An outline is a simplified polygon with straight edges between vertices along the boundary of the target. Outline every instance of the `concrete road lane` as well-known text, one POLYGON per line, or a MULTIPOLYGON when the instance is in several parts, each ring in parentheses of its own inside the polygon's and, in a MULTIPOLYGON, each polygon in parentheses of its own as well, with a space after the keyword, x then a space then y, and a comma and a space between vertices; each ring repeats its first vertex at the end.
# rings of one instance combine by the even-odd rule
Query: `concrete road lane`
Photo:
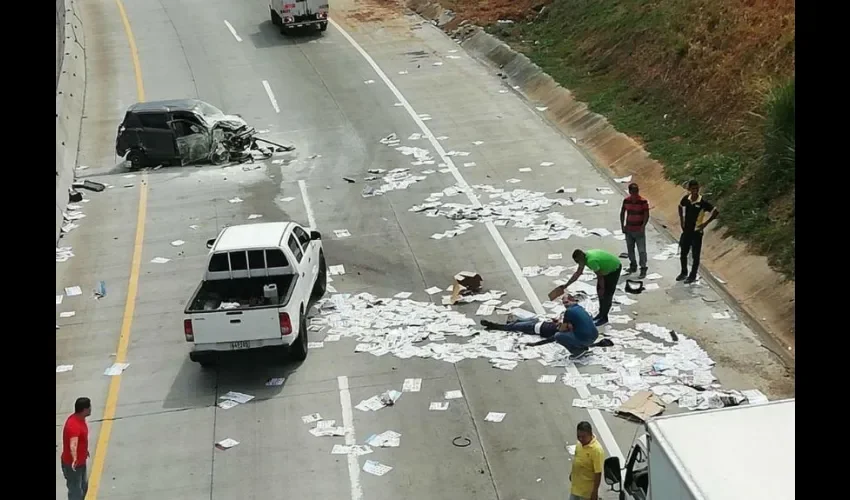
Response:
MULTIPOLYGON (((76 311, 72 318, 57 318, 57 364, 74 364, 73 371, 57 374, 57 437, 76 396, 92 397, 93 497, 109 499, 159 499, 386 498, 559 499, 567 496, 570 458, 564 447, 588 412, 570 405, 577 391, 562 384, 537 384, 539 375, 564 371, 525 361, 512 371, 495 370, 483 359, 455 363, 353 353, 354 341, 345 339, 311 351, 305 363, 295 366, 276 354, 239 353, 210 372, 189 361, 181 329, 182 312, 205 267, 206 241, 227 225, 246 223, 250 214, 262 214, 261 220, 312 220, 323 233, 328 264, 344 264, 348 272, 331 283, 340 292, 369 292, 383 297, 408 290, 415 301, 440 300, 423 290, 449 284, 453 274, 466 268, 482 273, 489 287, 508 291, 508 298, 530 301, 509 259, 521 266, 545 265, 548 253, 570 254, 575 247, 594 246, 621 253, 623 243, 612 238, 525 243, 526 229, 499 228, 497 240, 482 224, 455 238, 436 241, 430 235, 452 228, 452 222, 407 211, 413 205, 458 181, 453 173, 436 172, 405 190, 371 198, 361 197, 366 169, 409 167, 411 159, 378 141, 393 132, 407 145, 428 149, 439 164, 443 160, 429 140, 405 140, 426 125, 445 150, 468 151, 471 155, 454 159, 459 177, 469 183, 551 192, 560 185, 577 188, 577 196, 609 199, 602 207, 567 207, 565 212, 588 227, 616 229, 619 195, 601 196, 595 188, 611 186, 569 141, 547 125, 528 103, 436 29, 397 8, 347 0, 333 3, 334 19, 352 40, 334 26, 323 34, 282 37, 270 23, 265 1, 125 0, 123 4, 136 39, 145 97, 149 100, 196 96, 242 116, 273 140, 297 145, 297 152, 247 166, 167 168, 131 174, 114 157, 114 134, 124 110, 137 99, 134 71, 119 10, 112 0, 93 0, 83 5, 89 60, 89 87, 79 163, 90 166, 82 174, 115 186, 87 196, 85 220, 61 241, 77 254, 57 267, 57 289, 80 284, 85 294, 66 298, 56 311, 76 311), (358 442, 387 429, 402 433, 401 445, 351 460, 329 452, 342 438, 313 438, 300 416, 317 412, 342 424, 353 404, 391 388, 400 389, 404 378, 423 378, 421 393, 405 393, 396 406, 376 412, 353 411, 353 437, 358 442), (112 379, 102 374, 118 355, 131 364, 112 388, 115 405, 105 409, 112 379), (232 390, 257 396, 250 403, 226 410, 215 407, 220 395, 232 390), (445 412, 428 411, 429 404, 455 388, 464 392, 445 412), (359 471, 367 458, 395 467, 380 478, 359 471), (99 280, 106 280, 108 295, 96 301, 90 292, 99 280), (241 443, 226 452, 212 444, 228 437, 241 443), (489 411, 508 413, 501 424, 483 421, 489 411), (98 440, 105 416, 110 418, 109 439, 98 440), (452 444, 455 436, 466 436, 472 443, 463 449, 452 444), (271 377, 286 377, 283 386, 265 386, 271 377), (350 238, 335 239, 334 229, 349 229, 350 238), (377 73, 364 53, 384 72, 387 82, 377 73), (417 124, 410 112, 431 116, 417 124), (399 106, 394 87, 411 108, 399 106)), ((761 389, 773 398, 794 394, 782 367, 739 320, 712 320, 711 313, 729 308, 711 288, 675 285, 676 259, 649 263, 664 278, 631 309, 637 318, 689 333, 719 362, 715 372, 725 387, 761 389)), ((628 449, 637 427, 607 414, 598 418, 609 453, 628 449)), ((670 241, 650 229, 647 251, 655 255, 670 241)), ((543 277, 528 279, 535 296, 544 298, 552 279, 543 277)), ((57 498, 64 497, 64 484, 57 466, 57 498)), ((475 305, 457 308, 473 316, 475 305)))

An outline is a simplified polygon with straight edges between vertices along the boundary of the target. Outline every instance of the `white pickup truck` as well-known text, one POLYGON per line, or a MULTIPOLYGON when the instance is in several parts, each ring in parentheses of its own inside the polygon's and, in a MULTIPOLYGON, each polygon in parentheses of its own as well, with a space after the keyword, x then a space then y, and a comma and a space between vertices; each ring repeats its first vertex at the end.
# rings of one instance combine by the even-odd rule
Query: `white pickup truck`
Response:
POLYGON ((285 34, 290 30, 295 28, 314 27, 321 31, 326 31, 328 23, 328 0, 270 0, 269 5, 271 22, 280 28, 281 33, 285 34))
POLYGON ((293 221, 230 226, 222 230, 216 239, 207 241, 210 251, 205 276, 186 305, 184 331, 186 341, 194 344, 189 358, 203 366, 211 366, 220 352, 275 347, 286 349, 294 360, 304 360, 307 355, 308 340, 306 315, 312 303, 323 296, 327 287, 327 270, 320 233, 306 229, 293 221))

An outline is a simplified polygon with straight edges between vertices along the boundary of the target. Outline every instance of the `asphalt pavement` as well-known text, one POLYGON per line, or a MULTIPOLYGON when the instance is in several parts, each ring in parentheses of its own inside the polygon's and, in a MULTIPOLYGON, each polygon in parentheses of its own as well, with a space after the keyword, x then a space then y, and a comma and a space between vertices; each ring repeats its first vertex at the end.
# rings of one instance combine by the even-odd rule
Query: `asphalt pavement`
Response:
MULTIPOLYGON (((487 287, 500 289, 532 310, 553 286, 549 277, 522 278, 520 267, 547 264, 548 253, 563 253, 565 266, 574 248, 604 248, 619 254, 625 245, 612 237, 526 242, 526 229, 477 224, 463 235, 437 240, 430 236, 453 228, 453 222, 408 211, 411 206, 458 182, 553 193, 560 186, 577 188, 575 196, 610 200, 608 205, 559 209, 587 227, 617 229, 622 184, 613 183, 594 169, 572 142, 549 126, 535 107, 433 26, 384 3, 332 2, 333 25, 324 33, 284 37, 270 24, 266 1, 125 0, 122 4, 138 50, 138 78, 118 2, 94 0, 82 4, 87 46, 88 84, 79 163, 79 176, 112 185, 102 193, 86 193, 85 216, 59 245, 73 247, 74 257, 57 265, 57 292, 79 284, 84 294, 65 297, 57 309, 57 365, 74 365, 73 370, 57 374, 56 441, 61 444, 61 425, 79 395, 93 400, 90 499, 387 499, 391 498, 562 499, 568 495, 571 462, 564 443, 574 441, 576 423, 591 419, 609 454, 626 453, 638 427, 614 416, 571 406, 577 390, 562 384, 537 384, 540 374, 562 374, 564 369, 523 361, 512 371, 494 369, 483 359, 456 362, 354 353, 355 340, 345 339, 311 350, 305 363, 295 366, 270 354, 234 356, 210 372, 189 361, 182 330, 183 309, 204 271, 207 241, 227 225, 247 223, 251 214, 263 215, 258 221, 291 220, 314 225, 323 233, 328 265, 344 264, 347 273, 331 283, 340 293, 368 292, 383 298, 407 290, 416 301, 441 300, 424 289, 450 286, 453 274, 466 269, 481 273, 487 287), (114 154, 115 133, 126 108, 141 98, 155 100, 194 96, 241 115, 271 140, 297 146, 296 152, 252 165, 163 168, 130 173, 114 154), (352 426, 355 443, 388 429, 401 433, 401 445, 354 458, 329 453, 344 438, 314 437, 300 417, 314 413, 352 426), (408 188, 369 198, 361 196, 367 169, 438 170, 408 188), (352 410, 352 405, 389 389, 400 389, 405 378, 423 378, 421 393, 405 393, 395 406, 375 412, 352 410), (428 149, 438 165, 410 166, 412 159, 378 141, 394 132, 405 145, 428 149), (255 395, 254 401, 227 410, 216 407, 219 397, 230 390, 255 395), (446 411, 428 411, 429 403, 458 388, 465 395, 446 411), (394 467, 379 477, 360 470, 367 458, 394 467), (102 373, 116 360, 131 363, 118 379, 102 373), (228 437, 241 444, 224 452, 213 445, 228 437), (508 414, 501 423, 483 421, 489 411, 508 414), (95 300, 91 292, 102 279, 107 295, 95 300), (456 435, 471 440, 466 448, 451 444, 456 435), (283 386, 265 386, 271 377, 286 377, 283 386), (336 229, 348 229, 350 238, 335 238, 336 229), (446 156, 449 151, 469 151, 468 157, 446 156), (613 195, 599 194, 598 186, 616 190, 613 195)), ((679 260, 650 260, 650 272, 660 272, 659 289, 644 293, 626 314, 684 332, 699 341, 717 363, 715 374, 727 388, 758 388, 773 398, 793 395, 793 387, 774 356, 708 285, 688 287, 674 282, 679 260), (715 320, 711 314, 729 310, 733 319, 715 320)), ((659 253, 672 241, 651 227, 647 238, 650 257, 659 253)), ((57 465, 56 498, 65 498, 64 481, 57 465)), ((477 304, 456 308, 473 317, 477 304)))

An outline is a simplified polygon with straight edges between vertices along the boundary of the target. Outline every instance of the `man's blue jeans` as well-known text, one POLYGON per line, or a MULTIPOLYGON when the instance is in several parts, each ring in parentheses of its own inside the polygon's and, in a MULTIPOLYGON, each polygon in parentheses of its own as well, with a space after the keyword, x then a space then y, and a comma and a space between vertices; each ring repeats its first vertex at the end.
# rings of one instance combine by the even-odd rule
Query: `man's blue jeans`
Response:
MULTIPOLYGON (((577 354, 584 351, 595 342, 596 337, 589 341, 583 341, 577 338, 574 332, 570 331, 559 331, 557 323, 549 322, 541 322, 539 329, 539 335, 545 338, 552 337, 554 334, 555 341, 564 347, 572 354, 577 354)), ((526 334, 538 334, 534 327, 540 322, 536 319, 530 319, 526 320, 519 320, 505 324, 505 330, 520 332, 526 334)))

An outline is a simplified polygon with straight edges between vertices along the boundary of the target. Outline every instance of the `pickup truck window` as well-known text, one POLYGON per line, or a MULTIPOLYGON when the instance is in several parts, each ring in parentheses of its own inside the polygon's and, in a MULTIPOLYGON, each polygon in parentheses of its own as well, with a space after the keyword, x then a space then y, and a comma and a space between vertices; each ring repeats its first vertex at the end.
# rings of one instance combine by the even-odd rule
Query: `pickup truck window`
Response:
POLYGON ((310 241, 310 236, 301 228, 296 225, 293 229, 293 232, 298 240, 302 247, 306 250, 307 247, 310 241))
POLYGON ((288 267, 288 262, 285 256, 281 250, 275 249, 266 250, 266 262, 268 267, 271 268, 288 267))
POLYGON ((229 265, 227 253, 216 253, 211 257, 208 269, 209 272, 225 272, 229 271, 229 265))
POLYGON ((239 252, 229 252, 230 260, 231 271, 246 270, 247 268, 247 263, 246 252, 243 251, 239 252))
POLYGON ((249 250, 248 253, 248 261, 249 269, 253 270, 265 268, 265 259, 263 250, 249 250))
POLYGON ((296 259, 296 261, 301 262, 303 256, 303 252, 300 245, 297 240, 292 234, 290 237, 288 243, 289 247, 296 259))

